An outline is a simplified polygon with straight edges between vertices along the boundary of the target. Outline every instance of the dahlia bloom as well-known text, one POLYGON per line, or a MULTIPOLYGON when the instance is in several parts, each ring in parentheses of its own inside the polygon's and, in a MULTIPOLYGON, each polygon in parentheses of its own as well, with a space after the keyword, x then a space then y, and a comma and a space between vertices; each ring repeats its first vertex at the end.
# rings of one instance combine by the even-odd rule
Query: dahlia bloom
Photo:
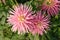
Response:
POLYGON ((32 12, 33 14, 32 10, 32 7, 30 6, 25 5, 27 4, 23 5, 22 4, 17 6, 16 7, 15 5, 14 10, 8 12, 12 14, 9 16, 7 22, 8 20, 8 23, 12 25, 12 31, 14 32, 18 31, 18 34, 24 33, 28 32, 29 28, 32 27, 33 29, 32 24, 32 22, 28 20, 32 20, 33 19, 32 12), (31 26, 30 26, 30 25, 31 25, 31 26))
POLYGON ((56 0, 45 0, 42 6, 42 10, 47 12, 48 14, 54 16, 52 15, 57 15, 60 9, 60 1, 56 0))
POLYGON ((49 24, 49 16, 44 16, 47 14, 41 14, 41 12, 37 12, 37 14, 33 20, 32 23, 33 21, 34 26, 35 26, 33 30, 30 30, 30 31, 34 36, 34 34, 38 34, 43 35, 43 32, 47 33, 46 32, 46 31, 49 27, 48 28, 49 24))

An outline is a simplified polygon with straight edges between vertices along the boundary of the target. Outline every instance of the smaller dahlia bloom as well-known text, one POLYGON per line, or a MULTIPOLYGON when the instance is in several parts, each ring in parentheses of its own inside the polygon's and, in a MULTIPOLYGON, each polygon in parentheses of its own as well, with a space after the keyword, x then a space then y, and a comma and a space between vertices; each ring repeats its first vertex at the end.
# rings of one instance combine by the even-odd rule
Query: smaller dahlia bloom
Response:
POLYGON ((8 20, 8 23, 12 25, 12 31, 14 32, 18 31, 18 34, 24 33, 28 32, 29 28, 31 28, 32 27, 33 29, 32 25, 33 25, 31 21, 28 20, 32 20, 34 17, 32 15, 33 11, 32 13, 32 7, 30 6, 25 5, 27 4, 24 5, 20 4, 22 5, 18 5, 14 7, 14 10, 8 12, 12 13, 10 15, 10 17, 9 15, 7 22, 8 20))
POLYGON ((41 14, 41 12, 37 12, 37 16, 36 14, 35 17, 32 22, 34 23, 34 27, 35 26, 33 30, 30 30, 30 31, 34 36, 34 34, 38 34, 43 35, 43 31, 44 32, 46 33, 46 29, 47 31, 49 29, 48 25, 49 27, 49 16, 46 16, 46 14, 41 14))
POLYGON ((56 0, 45 0, 42 5, 42 10, 47 12, 48 14, 54 16, 52 15, 57 15, 60 9, 60 1, 56 0))

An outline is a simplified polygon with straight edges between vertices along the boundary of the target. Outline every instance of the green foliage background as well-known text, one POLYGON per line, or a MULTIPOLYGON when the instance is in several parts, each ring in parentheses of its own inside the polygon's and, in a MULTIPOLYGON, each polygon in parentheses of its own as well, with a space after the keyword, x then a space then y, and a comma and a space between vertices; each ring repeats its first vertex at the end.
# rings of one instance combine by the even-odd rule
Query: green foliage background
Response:
POLYGON ((47 33, 41 36, 39 35, 34 35, 34 37, 31 33, 27 33, 22 35, 18 35, 17 33, 13 33, 11 30, 11 25, 8 24, 6 20, 7 20, 7 16, 9 15, 8 11, 13 8, 13 5, 17 4, 18 2, 18 4, 22 3, 22 4, 26 3, 27 4, 32 5, 34 11, 36 11, 40 8, 36 8, 37 2, 40 6, 41 5, 43 1, 43 0, 42 1, 42 2, 39 2, 35 0, 5 0, 6 3, 4 3, 0 0, 0 40, 60 40, 60 14, 59 12, 58 16, 55 16, 51 17, 50 22, 50 28, 48 32, 47 30, 47 33))

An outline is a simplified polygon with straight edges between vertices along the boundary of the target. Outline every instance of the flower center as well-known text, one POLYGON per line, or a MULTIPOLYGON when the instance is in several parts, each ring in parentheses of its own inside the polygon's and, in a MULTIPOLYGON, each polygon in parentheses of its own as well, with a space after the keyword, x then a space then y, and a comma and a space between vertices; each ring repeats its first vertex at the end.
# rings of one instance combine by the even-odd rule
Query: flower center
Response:
POLYGON ((53 2, 51 0, 47 0, 47 4, 49 5, 53 2))
POLYGON ((25 20, 25 18, 22 14, 22 16, 19 16, 18 20, 21 22, 25 20))
POLYGON ((55 2, 54 0, 47 0, 45 1, 46 5, 51 6, 52 6, 56 3, 55 2))
POLYGON ((43 24, 40 22, 36 22, 38 23, 34 23, 39 27, 43 24))

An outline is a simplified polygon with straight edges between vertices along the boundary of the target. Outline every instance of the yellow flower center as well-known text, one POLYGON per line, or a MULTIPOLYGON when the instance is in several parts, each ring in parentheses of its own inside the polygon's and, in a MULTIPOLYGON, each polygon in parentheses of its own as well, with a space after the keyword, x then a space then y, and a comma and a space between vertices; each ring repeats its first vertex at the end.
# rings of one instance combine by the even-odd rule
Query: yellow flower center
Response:
POLYGON ((25 18, 22 14, 22 16, 19 16, 18 20, 21 22, 25 20, 25 18))
POLYGON ((51 6, 55 5, 56 2, 53 0, 46 0, 44 4, 49 5, 47 6, 51 6))
POLYGON ((53 2, 51 0, 47 0, 47 4, 51 4, 53 2))

